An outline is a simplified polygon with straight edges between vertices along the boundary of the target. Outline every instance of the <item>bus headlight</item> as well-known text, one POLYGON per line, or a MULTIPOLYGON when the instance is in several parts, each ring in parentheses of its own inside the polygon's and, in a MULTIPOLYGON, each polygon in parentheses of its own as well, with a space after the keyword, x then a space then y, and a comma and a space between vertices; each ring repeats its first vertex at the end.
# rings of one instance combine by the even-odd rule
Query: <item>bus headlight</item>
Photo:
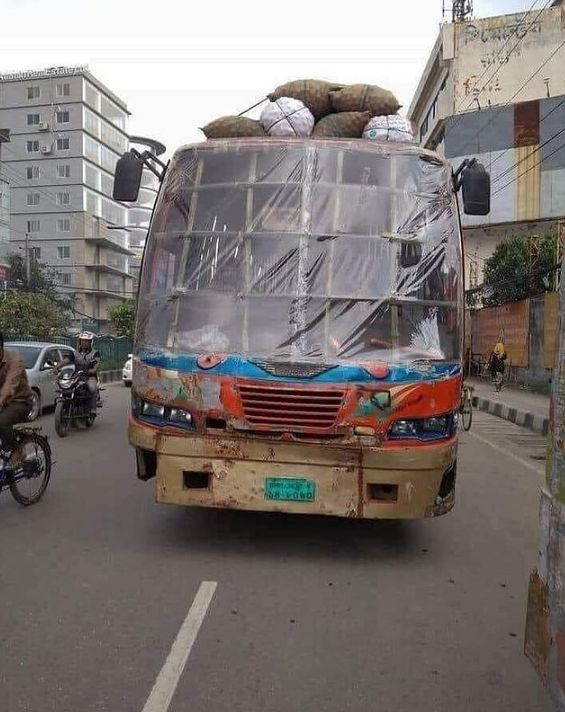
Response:
POLYGON ((455 433, 456 427, 456 421, 453 413, 449 413, 443 415, 420 419, 405 419, 396 421, 391 427, 388 434, 388 438, 393 440, 414 439, 425 441, 438 440, 450 437, 455 433))
POLYGON ((402 438, 409 438, 417 436, 415 421, 407 420, 400 420, 395 422, 391 428, 389 434, 391 437, 402 438))
POLYGON ((179 408, 170 408, 169 419, 174 422, 179 422, 185 424, 192 424, 192 417, 191 413, 186 410, 179 408))
POLYGON ((164 417, 165 411, 165 406, 160 404, 153 403, 145 401, 142 408, 142 415, 152 417, 160 418, 164 417))
POLYGON ((132 412, 133 416, 143 421, 155 426, 173 426, 192 430, 195 426, 193 416, 188 410, 176 407, 172 407, 159 403, 144 400, 136 394, 132 394, 132 412))

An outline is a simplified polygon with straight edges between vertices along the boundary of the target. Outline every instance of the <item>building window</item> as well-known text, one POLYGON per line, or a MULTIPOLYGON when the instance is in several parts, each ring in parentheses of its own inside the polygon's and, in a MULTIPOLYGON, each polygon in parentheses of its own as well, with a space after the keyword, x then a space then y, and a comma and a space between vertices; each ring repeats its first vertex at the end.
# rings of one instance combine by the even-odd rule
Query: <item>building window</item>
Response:
POLYGON ((60 259, 66 259, 70 258, 70 246, 59 246, 57 247, 58 257, 60 259))
POLYGON ((58 219, 57 222, 57 231, 60 232, 70 232, 70 220, 69 218, 66 218, 62 219, 58 219))
POLYGON ((36 261, 40 260, 41 256, 41 251, 40 247, 31 247, 30 250, 30 256, 36 260, 36 261))
POLYGON ((39 166, 32 166, 26 168, 26 175, 28 180, 35 180, 40 178, 40 170, 39 166))
POLYGON ((36 99, 40 97, 40 87, 38 86, 29 86, 27 89, 27 94, 28 100, 36 99))
POLYGON ((56 201, 57 205, 69 205, 70 203, 70 196, 69 192, 58 192, 56 195, 56 201))
POLYGON ((40 148, 39 140, 32 140, 26 142, 26 149, 28 153, 37 152, 39 152, 40 148))
POLYGON ((59 272, 58 274, 57 272, 57 277, 60 284, 65 285, 70 285, 71 283, 71 273, 63 273, 59 272))
POLYGON ((56 144, 57 150, 69 150, 70 148, 70 139, 68 138, 58 138, 56 144))
POLYGON ((36 113, 32 114, 27 114, 27 125, 29 126, 38 125, 40 122, 40 115, 39 113, 36 113))
POLYGON ((27 205, 30 206, 35 206, 39 205, 40 201, 40 194, 38 193, 28 193, 27 196, 27 205))
POLYGON ((39 232, 40 230, 40 221, 38 220, 28 220, 27 223, 27 232, 39 232))
POLYGON ((64 110, 66 111, 57 111, 56 114, 56 119, 57 123, 69 123, 70 118, 69 113, 69 111, 64 110))
POLYGON ((60 83, 56 85, 56 93, 57 97, 66 97, 70 96, 70 84, 68 83, 60 83))
POLYGON ((71 168, 69 164, 58 164, 57 167, 57 177, 62 178, 69 178, 70 176, 70 170, 71 168))

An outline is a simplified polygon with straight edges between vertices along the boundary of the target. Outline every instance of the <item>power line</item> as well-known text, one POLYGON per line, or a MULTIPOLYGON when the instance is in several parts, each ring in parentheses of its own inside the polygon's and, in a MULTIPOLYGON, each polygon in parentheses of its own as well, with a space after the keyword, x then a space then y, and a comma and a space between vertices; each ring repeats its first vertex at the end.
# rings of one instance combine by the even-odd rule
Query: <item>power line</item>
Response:
POLYGON ((494 116, 475 134, 465 143, 461 149, 461 155, 464 155, 464 149, 487 128, 488 128, 504 109, 509 105, 543 68, 557 53, 561 48, 565 46, 565 39, 557 47, 532 74, 509 100, 495 111, 494 116))
MULTIPOLYGON (((524 34, 518 40, 508 53, 509 57, 536 23, 542 14, 549 5, 554 0, 547 0, 544 6, 541 8, 536 16, 529 25, 524 34)), ((501 70, 503 65, 500 63, 495 72, 487 79, 489 84, 494 78, 501 70)), ((485 84, 484 90, 487 84, 485 84)))
POLYGON ((556 138, 560 135, 565 132, 565 127, 564 127, 553 135, 548 139, 542 143, 533 151, 527 156, 524 157, 518 161, 512 166, 498 176, 494 179, 493 184, 504 178, 508 175, 512 173, 512 171, 525 161, 528 160, 537 153, 544 147, 550 143, 556 138))
MULTIPOLYGON (((508 58, 520 42, 527 34, 533 26, 541 14, 553 0, 548 0, 542 8, 534 20, 529 26, 524 34, 507 54, 508 58)), ((489 70, 492 65, 488 65, 470 90, 471 94, 479 84, 482 79, 489 70)), ((519 24, 522 24, 526 18, 532 11, 538 0, 535 0, 530 7, 524 14, 519 24)), ((496 58, 500 57, 502 52, 512 38, 512 35, 510 35, 496 54, 496 58)), ((463 107, 459 110, 462 112, 469 108, 473 102, 486 88, 486 84, 472 100, 467 107, 463 107)), ((502 64, 500 64, 497 70, 489 79, 487 83, 491 81, 498 72, 502 66, 502 64)))
POLYGON ((526 170, 521 173, 515 178, 499 188, 492 193, 492 197, 503 190, 508 187, 515 182, 521 177, 525 175, 539 166, 546 160, 558 152, 565 148, 565 142, 559 146, 553 151, 545 156, 539 161, 535 164, 526 170))
MULTIPOLYGON (((58 204, 51 194, 46 191, 40 186, 26 184, 27 179, 23 174, 18 171, 9 163, 3 162, 3 167, 9 169, 22 185, 16 187, 28 188, 42 195, 52 204, 58 208, 58 212, 69 214, 70 218, 78 221, 82 221, 82 225, 78 223, 82 228, 86 228, 86 216, 84 211, 76 211, 71 208, 66 208, 58 204)), ((20 158, 18 154, 9 147, 5 146, 9 153, 19 159, 33 161, 33 158, 20 158)), ((109 232, 107 226, 101 226, 104 231, 109 232)), ((69 186, 65 184, 61 184, 62 189, 69 186)), ((65 157, 61 157, 61 160, 65 160, 65 157)), ((108 238, 113 242, 116 240, 108 238)))
MULTIPOLYGON (((542 117, 540 121, 540 125, 553 113, 565 103, 565 97, 561 102, 551 109, 546 115, 542 117)), ((492 160, 490 164, 491 171, 494 164, 514 147, 506 149, 492 160)), ((495 182, 512 170, 520 163, 526 159, 522 159, 520 161, 508 169, 503 173, 496 177, 493 182, 495 182)), ((551 138, 555 138, 556 134, 551 138)), ((541 145, 545 145, 546 142, 541 145)), ((539 150, 540 146, 537 150, 539 150)))

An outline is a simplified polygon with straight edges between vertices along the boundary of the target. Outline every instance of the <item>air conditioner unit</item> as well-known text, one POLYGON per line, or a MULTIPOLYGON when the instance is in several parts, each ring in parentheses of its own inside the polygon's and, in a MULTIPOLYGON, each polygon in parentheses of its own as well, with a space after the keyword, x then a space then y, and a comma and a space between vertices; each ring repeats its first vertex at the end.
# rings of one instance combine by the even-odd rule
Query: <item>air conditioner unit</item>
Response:
POLYGON ((38 126, 39 130, 41 131, 45 131, 49 130, 49 123, 47 122, 40 122, 38 126))
POLYGON ((52 146, 48 144, 46 145, 41 145, 40 151, 44 154, 48 154, 52 152, 52 146))

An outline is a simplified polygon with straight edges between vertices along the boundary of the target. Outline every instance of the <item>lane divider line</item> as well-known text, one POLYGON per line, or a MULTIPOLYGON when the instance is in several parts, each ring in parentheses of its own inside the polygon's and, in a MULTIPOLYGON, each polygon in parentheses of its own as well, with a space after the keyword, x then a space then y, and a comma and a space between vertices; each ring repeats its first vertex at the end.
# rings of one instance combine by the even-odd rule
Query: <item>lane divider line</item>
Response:
POLYGON ((166 712, 168 709, 188 659, 193 646, 208 610, 217 587, 217 582, 211 581, 202 581, 191 606, 179 630, 164 664, 159 673, 142 712, 166 712))
POLYGON ((469 431, 468 435, 470 435, 482 443, 488 445, 498 452, 504 455, 518 463, 522 466, 534 472, 538 475, 543 476, 545 475, 545 470, 541 469, 524 459, 507 450, 495 443, 479 435, 475 432, 469 431))

